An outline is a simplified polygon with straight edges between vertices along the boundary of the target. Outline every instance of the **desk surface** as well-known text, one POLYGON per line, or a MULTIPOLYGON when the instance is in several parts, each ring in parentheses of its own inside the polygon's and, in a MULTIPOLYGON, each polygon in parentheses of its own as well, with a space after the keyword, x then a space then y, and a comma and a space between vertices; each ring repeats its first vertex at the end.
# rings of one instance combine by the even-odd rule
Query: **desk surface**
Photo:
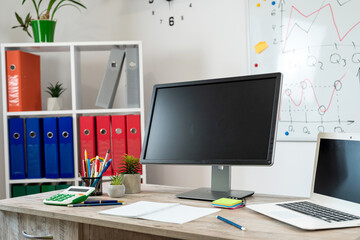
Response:
MULTIPOLYGON (((246 208, 231 210, 222 209, 221 211, 198 219, 184 224, 177 224, 167 223, 138 219, 125 218, 98 214, 98 211, 113 208, 118 206, 84 207, 76 208, 46 205, 42 203, 43 199, 55 193, 53 192, 38 194, 9 199, 0 200, 0 210, 40 216, 112 228, 173 238, 188 239, 295 239, 321 239, 328 240, 335 239, 350 240, 360 239, 360 228, 352 228, 331 230, 311 231, 304 231, 264 216, 246 208), (216 215, 220 215, 246 227, 249 231, 242 231, 228 224, 216 219, 216 215)), ((120 200, 124 200, 129 204, 142 200, 164 202, 178 202, 182 204, 199 207, 211 207, 211 202, 179 199, 175 197, 175 194, 188 190, 184 188, 154 185, 143 185, 141 193, 124 195, 126 196, 120 200)), ((255 195, 246 199, 248 203, 257 203, 274 202, 288 200, 288 198, 255 195)), ((108 199, 107 194, 100 198, 108 199)))

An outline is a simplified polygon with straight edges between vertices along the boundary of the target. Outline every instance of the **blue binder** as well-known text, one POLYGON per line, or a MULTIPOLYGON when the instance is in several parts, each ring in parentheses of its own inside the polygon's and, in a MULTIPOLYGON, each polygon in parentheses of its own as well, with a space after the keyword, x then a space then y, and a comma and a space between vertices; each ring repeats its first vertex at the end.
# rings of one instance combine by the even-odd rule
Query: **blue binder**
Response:
POLYGON ((44 178, 43 161, 43 143, 42 138, 43 140, 42 129, 42 118, 28 118, 25 120, 26 132, 26 150, 27 172, 27 178, 44 178))
POLYGON ((74 176, 74 159, 73 140, 73 136, 72 117, 59 117, 58 120, 59 147, 59 153, 60 173, 60 177, 63 178, 73 178, 74 176))
POLYGON ((43 125, 44 147, 44 158, 45 174, 45 178, 59 178, 59 162, 58 143, 57 122, 57 118, 53 117, 55 118, 43 118, 43 125))
POLYGON ((10 179, 25 179, 25 157, 24 134, 24 122, 22 118, 14 118, 8 119, 9 137, 9 146, 10 168, 10 179))

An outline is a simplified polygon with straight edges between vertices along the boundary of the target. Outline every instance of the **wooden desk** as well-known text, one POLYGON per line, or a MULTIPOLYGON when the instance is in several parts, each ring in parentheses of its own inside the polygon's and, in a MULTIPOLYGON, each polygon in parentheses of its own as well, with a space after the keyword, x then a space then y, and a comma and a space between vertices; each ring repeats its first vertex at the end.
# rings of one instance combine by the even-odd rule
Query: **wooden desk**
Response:
MULTIPOLYGON (((334 230, 312 231, 304 231, 264 216, 246 208, 231 210, 223 209, 219 212, 181 225, 168 223, 103 215, 98 214, 98 211, 118 206, 90 207, 75 208, 44 205, 41 200, 55 193, 51 192, 15 198, 0 200, 0 239, 25 239, 20 235, 23 229, 29 234, 51 234, 56 239, 107 239, 184 239, 253 239, 285 239, 302 240, 306 239, 343 240, 349 239, 354 240, 360 237, 360 228, 351 228, 334 230), (242 231, 228 224, 216 219, 216 214, 232 220, 246 227, 249 231, 242 231)), ((187 205, 201 207, 211 207, 211 202, 176 199, 175 194, 188 190, 184 188, 153 185, 142 185, 142 193, 126 195, 123 199, 129 204, 141 200, 165 202, 179 202, 187 205)), ((281 201, 287 199, 278 197, 260 196, 256 195, 247 199, 247 203, 257 203, 281 201)))

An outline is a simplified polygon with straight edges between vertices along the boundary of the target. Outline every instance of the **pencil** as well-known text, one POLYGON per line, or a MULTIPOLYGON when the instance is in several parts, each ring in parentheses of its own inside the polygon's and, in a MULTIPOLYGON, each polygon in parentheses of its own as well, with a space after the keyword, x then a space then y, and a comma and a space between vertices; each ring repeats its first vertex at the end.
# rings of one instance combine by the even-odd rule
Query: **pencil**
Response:
POLYGON ((84 204, 80 204, 82 203, 76 204, 72 204, 66 206, 70 207, 84 207, 97 206, 101 206, 116 205, 122 205, 125 203, 120 202, 118 203, 100 203, 84 204))
POLYGON ((90 201, 85 201, 81 203, 78 204, 87 204, 102 203, 100 204, 109 203, 123 203, 123 205, 125 201, 121 200, 88 200, 90 201))
POLYGON ((108 149, 104 158, 104 160, 102 164, 101 170, 100 171, 104 168, 108 157, 108 155, 110 151, 110 149, 108 149))
POLYGON ((85 148, 84 153, 85 160, 87 160, 87 150, 85 148))

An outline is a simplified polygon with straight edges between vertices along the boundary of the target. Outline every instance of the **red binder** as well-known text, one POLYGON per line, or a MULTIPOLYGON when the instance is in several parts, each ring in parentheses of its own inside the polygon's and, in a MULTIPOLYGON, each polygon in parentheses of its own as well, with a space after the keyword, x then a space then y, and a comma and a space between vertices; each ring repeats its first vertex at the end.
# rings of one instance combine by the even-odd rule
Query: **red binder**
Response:
MULTIPOLYGON (((96 146, 95 121, 95 117, 93 116, 80 116, 80 138, 81 160, 85 159, 85 155, 84 154, 86 148, 87 154, 87 158, 92 159, 90 158, 96 157, 96 146)), ((82 174, 84 174, 83 171, 82 174)))
POLYGON ((6 62, 7 70, 6 68, 7 78, 7 102, 8 112, 21 111, 38 111, 42 110, 41 105, 41 91, 40 56, 24 52, 17 50, 13 51, 6 51, 6 62))
POLYGON ((121 162, 121 157, 125 155, 126 151, 126 120, 124 115, 114 115, 112 116, 111 117, 111 125, 112 147, 112 153, 113 159, 112 161, 114 173, 116 173, 117 172, 122 161, 121 162))
POLYGON ((140 115, 127 115, 126 118, 126 126, 127 132, 126 130, 127 144, 127 154, 133 156, 137 158, 140 158, 141 152, 141 136, 140 119, 140 115))
MULTIPOLYGON (((96 116, 96 126, 97 146, 97 155, 100 157, 105 158, 108 149, 110 149, 110 152, 108 156, 107 161, 111 159, 111 141, 110 116, 96 116)), ((113 170, 111 165, 103 175, 104 176, 108 176, 112 175, 113 170)))

